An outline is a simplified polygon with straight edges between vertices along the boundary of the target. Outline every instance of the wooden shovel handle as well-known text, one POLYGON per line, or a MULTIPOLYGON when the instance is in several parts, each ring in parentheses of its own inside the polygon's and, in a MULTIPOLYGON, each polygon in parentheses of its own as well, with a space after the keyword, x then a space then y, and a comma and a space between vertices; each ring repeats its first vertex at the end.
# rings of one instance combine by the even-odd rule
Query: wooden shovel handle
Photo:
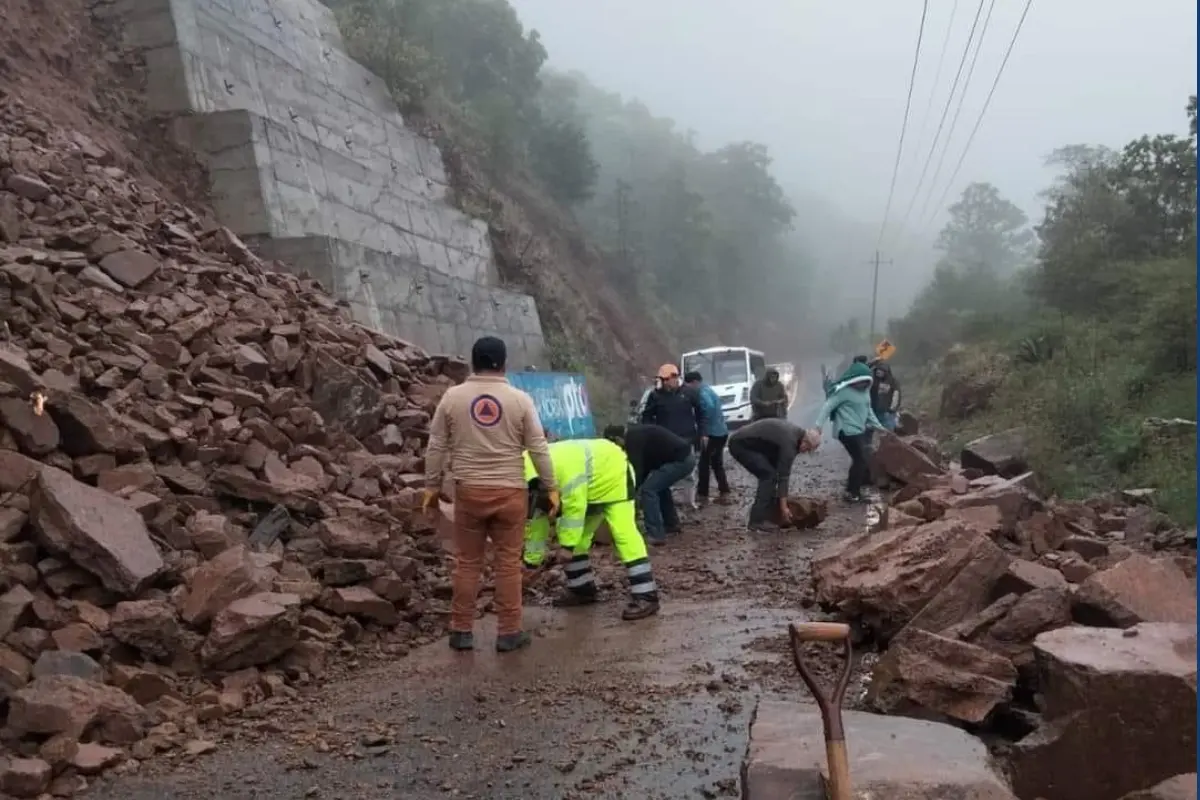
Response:
POLYGON ((793 623, 790 627, 792 636, 802 642, 835 642, 849 639, 851 630, 849 625, 843 623, 821 622, 810 622, 808 623, 793 623))
POLYGON ((851 800, 848 759, 842 715, 842 707, 849 680, 852 660, 852 649, 849 626, 837 623, 794 623, 789 626, 789 630, 794 662, 801 677, 816 701, 822 717, 830 778, 830 800, 851 800), (801 648, 804 643, 814 641, 843 642, 843 664, 832 692, 826 692, 804 661, 801 648))

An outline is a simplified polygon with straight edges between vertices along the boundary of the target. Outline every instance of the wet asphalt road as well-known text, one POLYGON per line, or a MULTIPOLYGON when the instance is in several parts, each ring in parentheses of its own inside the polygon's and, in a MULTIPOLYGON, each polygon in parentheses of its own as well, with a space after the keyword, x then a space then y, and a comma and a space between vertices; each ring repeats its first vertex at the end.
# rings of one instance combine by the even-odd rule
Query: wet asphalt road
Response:
MULTIPOLYGON (((761 695, 807 700, 786 650, 786 623, 806 617, 801 605, 812 550, 830 539, 856 531, 862 516, 831 502, 831 517, 816 531, 752 537, 742 527, 750 477, 735 466, 731 473, 741 502, 737 508, 712 507, 685 516, 685 532, 651 555, 664 598, 660 616, 632 624, 618 620, 624 598, 620 572, 606 548, 598 548, 601 583, 609 582, 604 605, 568 611, 528 606, 526 627, 538 633, 531 649, 501 657, 490 650, 492 617, 483 619, 476 653, 452 653, 442 641, 389 663, 372 663, 274 708, 259 706, 213 729, 216 751, 193 760, 148 762, 132 774, 102 778, 86 796, 111 800, 153 800, 210 798, 259 800, 425 798, 639 798, 667 800, 740 796, 738 776, 753 708, 761 695)), ((840 448, 829 445, 797 466, 792 491, 836 498, 845 464, 840 448)), ((796 403, 811 417, 812 403, 796 403)))

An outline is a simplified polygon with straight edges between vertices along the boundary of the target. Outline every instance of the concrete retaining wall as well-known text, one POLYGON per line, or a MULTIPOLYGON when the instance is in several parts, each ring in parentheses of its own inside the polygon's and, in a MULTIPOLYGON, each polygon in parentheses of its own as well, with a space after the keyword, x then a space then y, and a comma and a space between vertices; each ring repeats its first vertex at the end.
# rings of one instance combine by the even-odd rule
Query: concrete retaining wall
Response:
POLYGON ((438 352, 465 353, 475 338, 488 332, 507 339, 514 368, 541 362, 545 345, 533 298, 499 288, 486 224, 462 213, 446 202, 449 186, 437 146, 407 128, 382 81, 346 55, 332 12, 315 0, 113 0, 97 12, 119 23, 126 45, 143 53, 148 69, 148 100, 154 112, 177 115, 177 134, 199 155, 210 171, 213 206, 223 222, 265 254, 309 272, 350 304, 358 320, 438 352))

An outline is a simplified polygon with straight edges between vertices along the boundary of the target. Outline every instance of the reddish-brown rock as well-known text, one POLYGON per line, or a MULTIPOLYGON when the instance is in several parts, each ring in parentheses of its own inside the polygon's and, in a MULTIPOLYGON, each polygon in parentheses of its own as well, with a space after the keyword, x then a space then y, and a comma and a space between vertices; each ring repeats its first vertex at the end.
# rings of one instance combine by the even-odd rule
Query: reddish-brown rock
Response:
POLYGON ((270 581, 263 585, 263 577, 248 549, 243 546, 236 546, 226 550, 198 568, 192 579, 181 613, 183 619, 192 625, 203 625, 235 601, 270 588, 270 581))
POLYGON ((300 597, 290 595, 262 592, 235 601, 214 617, 210 632, 200 652, 202 663, 223 670, 233 670, 268 663, 280 657, 297 643, 299 632, 300 597))
POLYGON ((40 796, 48 787, 53 776, 53 771, 50 764, 39 758, 16 758, 8 761, 0 770, 0 791, 17 798, 31 798, 40 796))
POLYGON ((931 486, 940 478, 945 475, 945 471, 924 454, 895 434, 888 431, 876 431, 871 459, 872 474, 876 476, 886 475, 902 484, 927 488, 931 486))
POLYGON ((1169 559, 1152 559, 1135 553, 1109 569, 1094 574, 1080 585, 1074 597, 1073 612, 1076 620, 1085 624, 1105 626, 1128 627, 1141 622, 1196 622, 1196 585, 1169 559))
POLYGON ((119 602, 111 614, 110 631, 114 638, 152 658, 168 660, 174 656, 192 649, 190 645, 193 637, 182 628, 174 608, 168 603, 158 600, 119 602))
POLYGON ((115 687, 70 676, 39 677, 14 694, 10 700, 8 726, 18 735, 29 733, 50 735, 63 733, 78 738, 88 731, 99 740, 119 744, 133 743, 143 737, 148 723, 146 712, 126 693, 115 687))
POLYGON ((965 723, 976 724, 984 722, 996 706, 1009 700, 1016 683, 1017 671, 1009 659, 976 645, 911 628, 895 638, 873 671, 867 700, 875 711, 911 716, 938 716, 965 723))
POLYGON ((319 598, 319 606, 334 614, 358 616, 378 623, 385 626, 394 626, 399 620, 399 616, 392 604, 364 586, 329 589, 319 598))
POLYGON ((839 542, 815 556, 812 565, 813 582, 818 602, 838 608, 842 613, 857 618, 886 639, 912 620, 966 565, 993 553, 995 546, 985 535, 958 520, 940 520, 932 523, 863 534, 839 542))
POLYGON ((960 460, 964 468, 974 468, 982 470, 988 474, 994 474, 1010 478, 1025 472, 1027 468, 1027 452, 1026 431, 1020 427, 982 437, 969 442, 963 449, 960 460))
POLYGON ((1144 623, 1128 630, 1074 626, 1040 634, 1035 641, 1039 685, 1044 696, 1044 725, 1013 746, 1011 758, 1013 785, 1018 796, 1060 800, 1118 800, 1124 795, 1194 769, 1196 755, 1196 632, 1194 624, 1144 623))
POLYGON ((109 590, 125 595, 137 594, 149 585, 163 569, 163 562, 140 514, 120 498, 77 481, 67 473, 47 467, 38 474, 32 501, 31 520, 43 544, 53 552, 63 554, 76 564, 97 576, 109 590))

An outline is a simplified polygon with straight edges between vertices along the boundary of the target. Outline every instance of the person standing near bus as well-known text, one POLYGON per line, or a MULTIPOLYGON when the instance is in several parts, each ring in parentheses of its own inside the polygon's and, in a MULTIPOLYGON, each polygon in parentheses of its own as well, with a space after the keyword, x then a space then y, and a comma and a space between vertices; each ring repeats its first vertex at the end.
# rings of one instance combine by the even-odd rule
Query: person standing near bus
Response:
POLYGON ((780 379, 778 370, 771 368, 766 371, 763 378, 756 381, 751 388, 750 399, 752 406, 752 421, 770 418, 785 418, 787 413, 788 401, 786 388, 780 379))
POLYGON ((726 505, 731 501, 731 494, 724 466, 724 453, 729 436, 729 432, 720 398, 712 387, 704 383, 702 374, 698 371, 691 371, 684 376, 684 386, 697 393, 705 413, 706 426, 703 432, 707 437, 707 443, 699 452, 697 499, 702 506, 709 501, 710 476, 715 477, 718 490, 717 504, 726 505))

